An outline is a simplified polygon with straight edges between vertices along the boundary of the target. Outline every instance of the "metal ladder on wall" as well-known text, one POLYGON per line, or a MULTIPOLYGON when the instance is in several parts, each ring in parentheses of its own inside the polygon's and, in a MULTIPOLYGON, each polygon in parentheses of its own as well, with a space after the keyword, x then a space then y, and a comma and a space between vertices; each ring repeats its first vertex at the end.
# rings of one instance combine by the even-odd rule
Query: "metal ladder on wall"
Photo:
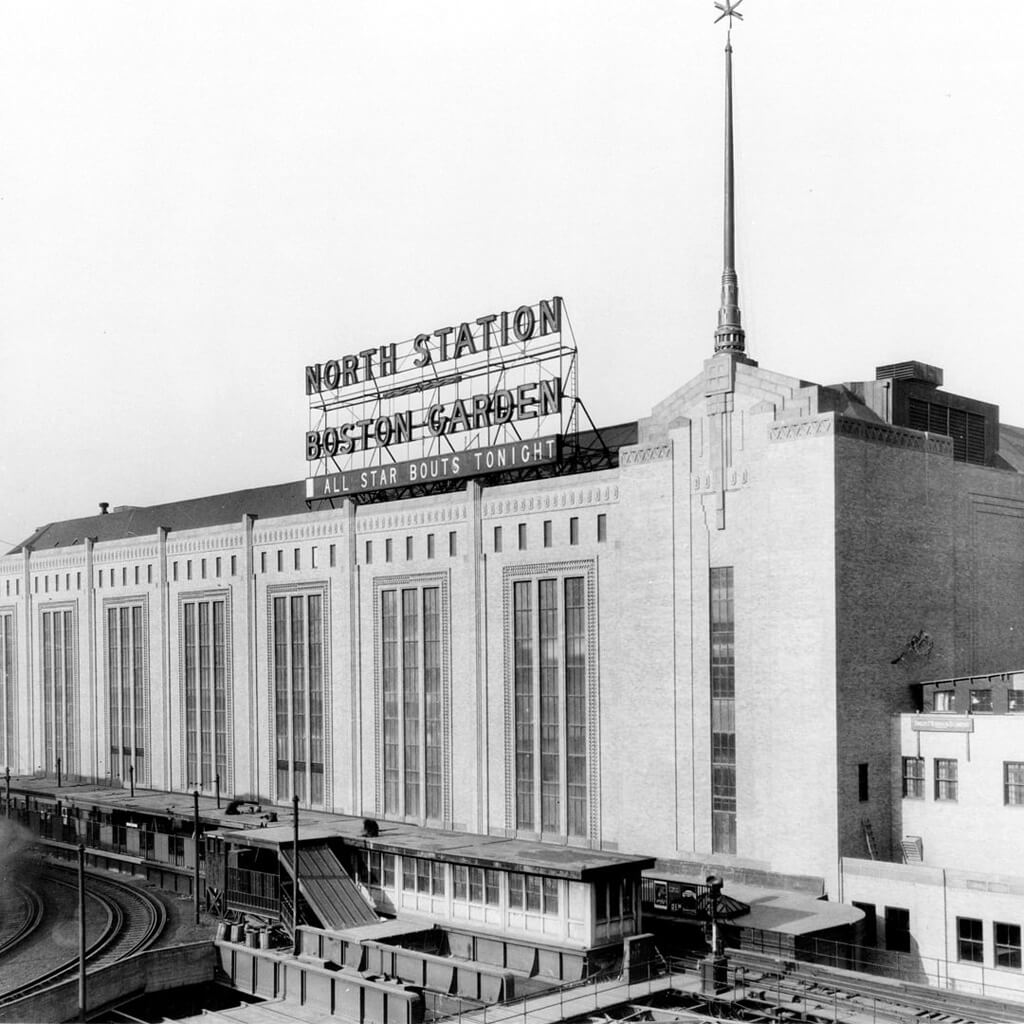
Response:
POLYGON ((862 820, 862 824, 865 842, 870 859, 874 860, 877 859, 876 852, 876 845, 872 827, 870 821, 866 818, 862 820))

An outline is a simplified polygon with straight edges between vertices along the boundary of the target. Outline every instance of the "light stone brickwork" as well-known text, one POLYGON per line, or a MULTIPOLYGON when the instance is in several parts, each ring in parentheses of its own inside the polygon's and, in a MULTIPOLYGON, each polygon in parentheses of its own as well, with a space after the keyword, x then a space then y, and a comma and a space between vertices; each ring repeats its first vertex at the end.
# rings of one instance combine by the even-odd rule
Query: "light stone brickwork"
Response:
POLYGON ((893 782, 892 715, 911 709, 911 682, 1024 664, 1024 476, 953 462, 949 441, 890 426, 833 393, 723 354, 653 409, 612 470, 496 486, 478 480, 461 492, 297 514, 0 557, 0 606, 15 610, 20 772, 40 769, 38 615, 51 602, 72 602, 77 609, 82 759, 96 778, 108 775, 102 601, 144 596, 148 599, 153 783, 174 790, 182 779, 180 600, 196 592, 224 592, 230 614, 234 794, 268 800, 274 788, 270 595, 323 586, 330 621, 325 678, 330 681, 328 810, 378 816, 380 771, 377 603, 381 588, 441 574, 446 582, 445 827, 501 836, 512 833, 506 578, 532 578, 566 565, 586 566, 588 836, 551 838, 730 870, 812 877, 831 897, 839 893, 841 858, 876 856, 891 857, 905 825, 893 782), (736 853, 716 853, 711 836, 710 569, 729 566, 735 574, 736 853), (909 637, 924 633, 930 642, 902 658, 909 637), (867 799, 858 785, 860 764, 867 764, 867 799))

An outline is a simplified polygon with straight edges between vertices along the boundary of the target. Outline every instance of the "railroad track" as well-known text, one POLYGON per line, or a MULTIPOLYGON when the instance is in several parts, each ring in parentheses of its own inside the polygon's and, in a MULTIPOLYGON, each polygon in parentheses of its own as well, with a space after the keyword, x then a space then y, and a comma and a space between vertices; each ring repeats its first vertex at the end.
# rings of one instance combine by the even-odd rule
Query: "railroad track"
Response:
POLYGON ((20 903, 20 910, 15 909, 12 918, 22 920, 13 933, 0 943, 0 959, 23 943, 39 925, 43 917, 43 903, 36 893, 20 883, 15 883, 12 892, 6 897, 3 908, 6 914, 11 912, 11 904, 15 902, 20 903))
MULTIPOLYGON (((150 946, 159 936, 166 922, 166 909, 160 901, 143 890, 100 874, 87 872, 86 897, 105 914, 105 924, 86 950, 87 972, 110 965, 150 946)), ((4 1006, 75 976, 78 970, 78 955, 59 963, 51 969, 0 995, 0 1006, 4 1006)), ((53 864, 47 866, 44 876, 47 883, 77 893, 76 870, 53 864)))

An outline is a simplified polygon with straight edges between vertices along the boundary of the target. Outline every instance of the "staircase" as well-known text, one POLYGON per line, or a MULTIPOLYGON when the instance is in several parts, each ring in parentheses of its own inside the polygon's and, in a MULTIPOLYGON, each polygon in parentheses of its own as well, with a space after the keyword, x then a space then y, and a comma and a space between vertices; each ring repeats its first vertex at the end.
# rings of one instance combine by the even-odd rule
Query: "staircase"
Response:
MULTIPOLYGON (((298 848, 298 881, 300 918, 306 918, 303 912, 306 906, 319 921, 319 927, 336 930, 377 922, 379 918, 374 907, 348 873, 327 842, 317 842, 298 848)), ((291 848, 283 847, 280 852, 281 862, 294 882, 295 875, 291 848)), ((282 896, 282 911, 290 895, 283 887, 282 896)))

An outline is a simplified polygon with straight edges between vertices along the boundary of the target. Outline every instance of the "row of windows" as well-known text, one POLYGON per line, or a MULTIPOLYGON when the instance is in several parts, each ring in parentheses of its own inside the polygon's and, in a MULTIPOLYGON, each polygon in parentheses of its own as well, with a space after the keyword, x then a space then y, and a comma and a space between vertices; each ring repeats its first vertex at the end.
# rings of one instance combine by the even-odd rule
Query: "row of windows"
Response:
MULTIPOLYGON (((1022 970, 1021 926, 1014 923, 994 922, 992 926, 993 952, 993 961, 996 967, 1008 969, 1022 970)), ((957 958, 962 962, 985 963, 984 922, 979 919, 957 917, 957 958)))
MULTIPOLYGON (((225 559, 219 557, 173 561, 171 567, 171 581, 216 578, 222 578, 226 569, 232 578, 238 574, 238 556, 232 555, 225 559)), ((129 585, 129 568, 123 565, 119 571, 114 568, 96 570, 96 584, 98 588, 129 585)), ((38 594, 42 578, 43 593, 50 593, 51 585, 54 592, 61 592, 62 574, 34 576, 34 591, 38 594)), ((153 564, 132 566, 132 585, 153 582, 153 564)), ((607 515, 602 513, 596 516, 596 541, 603 543, 607 538, 607 515)), ((575 546, 580 542, 579 517, 570 517, 568 543, 575 546)), ((542 524, 542 541, 544 548, 553 546, 553 520, 545 520, 542 524)), ((303 548, 295 547, 291 552, 289 569, 297 571, 303 569, 303 548)), ((426 536, 426 559, 435 559, 437 549, 435 534, 429 532, 426 536)), ((527 523, 519 523, 517 530, 518 550, 527 550, 527 523)), ((404 538, 404 557, 408 562, 415 558, 414 536, 409 535, 404 538)), ((319 548, 314 545, 309 548, 308 569, 321 568, 319 548)), ((388 537, 384 542, 384 562, 389 563, 395 560, 394 540, 388 537)), ((448 532, 448 556, 456 557, 458 549, 457 530, 448 532)), ((503 526, 494 526, 493 551, 503 551, 503 526)), ((278 572, 285 572, 286 554, 285 549, 276 549, 274 563, 278 572)), ((264 574, 269 571, 271 551, 260 551, 260 572, 264 574)), ((331 543, 328 547, 328 567, 335 568, 337 563, 337 545, 331 543)), ((374 542, 368 539, 365 543, 365 562, 372 565, 374 557, 374 542)), ((63 590, 72 590, 72 573, 64 573, 63 590)), ((81 571, 74 573, 75 589, 81 590, 81 571)), ((20 595, 20 577, 13 580, 15 597, 20 595)), ((11 578, 5 581, 6 596, 11 596, 11 578)))
MULTIPOLYGON (((575 546, 580 543, 580 517, 570 517, 568 521, 568 545, 575 546)), ((542 525, 542 547, 551 548, 554 542, 554 525, 552 520, 543 520, 542 525)), ((607 539, 607 514, 599 513, 596 518, 596 541, 603 544, 607 539)), ((515 535, 518 550, 528 550, 528 532, 526 523, 519 523, 515 535)), ((500 525, 493 527, 493 552, 502 553, 504 546, 504 528, 500 525)))
MULTIPOLYGON (((451 886, 454 899, 483 906, 501 906, 503 878, 505 884, 508 908, 554 916, 559 914, 559 883, 553 878, 460 865, 451 865, 451 886)), ((423 858, 404 856, 401 860, 401 891, 443 898, 447 893, 448 877, 447 864, 423 858)), ((396 855, 363 850, 359 855, 358 872, 361 881, 373 887, 394 888, 396 881, 396 855)), ((630 891, 629 904, 632 908, 632 889, 628 884, 624 887, 630 891)), ((602 892, 607 887, 598 886, 602 892)))
MULTIPOLYGON (((993 693, 992 688, 970 688, 969 692, 968 712, 973 714, 994 712, 993 693)), ((933 712, 953 712, 955 708, 955 690, 937 690, 933 696, 933 712)), ((1010 689, 1006 691, 1007 697, 1007 711, 1011 713, 1024 713, 1024 690, 1018 689, 1010 689)))
MULTIPOLYGON (((949 758, 933 758, 933 796, 936 801, 958 801, 958 760, 949 758)), ((903 797, 911 799, 925 799, 925 759, 921 757, 903 757, 903 797)), ((1024 762, 1009 761, 1003 763, 1003 801, 1005 805, 1024 805, 1024 762)))

